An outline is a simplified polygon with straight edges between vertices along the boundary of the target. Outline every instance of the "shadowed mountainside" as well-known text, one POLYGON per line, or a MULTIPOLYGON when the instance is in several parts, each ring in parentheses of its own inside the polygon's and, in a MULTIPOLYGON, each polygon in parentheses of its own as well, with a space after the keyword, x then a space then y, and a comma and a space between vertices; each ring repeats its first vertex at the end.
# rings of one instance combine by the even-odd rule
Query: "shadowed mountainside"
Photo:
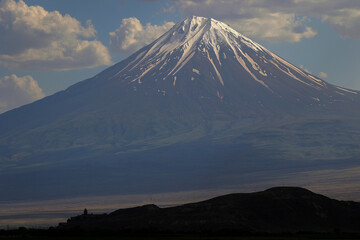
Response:
POLYGON ((29 200, 39 200, 72 197, 211 189, 274 180, 277 176, 297 172, 359 167, 360 153, 360 92, 333 85, 295 66, 234 30, 227 25, 211 18, 189 17, 176 25, 162 36, 129 57, 91 78, 78 83, 65 90, 28 105, 0 114, 0 189, 4 192, 0 196, 0 201, 29 200), (253 176, 244 178, 244 172, 253 176))

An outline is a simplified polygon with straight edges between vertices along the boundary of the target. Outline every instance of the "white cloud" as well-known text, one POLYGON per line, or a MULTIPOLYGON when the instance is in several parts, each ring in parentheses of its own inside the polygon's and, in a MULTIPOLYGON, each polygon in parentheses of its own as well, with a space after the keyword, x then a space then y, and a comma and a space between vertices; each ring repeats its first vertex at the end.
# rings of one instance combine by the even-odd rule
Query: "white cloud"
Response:
POLYGON ((234 28, 240 32, 252 38, 274 42, 297 42, 303 39, 314 37, 317 32, 308 25, 308 19, 302 16, 319 18, 328 23, 342 36, 360 39, 360 1, 356 0, 288 0, 284 1, 274 0, 173 0, 181 13, 186 16, 193 15, 212 17, 230 24, 234 28))
POLYGON ((328 74, 324 72, 320 72, 319 75, 320 78, 324 79, 328 77, 328 74))
POLYGON ((295 14, 277 13, 267 13, 260 17, 246 19, 234 20, 228 20, 227 22, 234 28, 239 30, 243 35, 254 38, 264 40, 270 42, 298 42, 305 38, 310 38, 314 37, 318 32, 307 26, 303 26, 303 22, 307 20, 304 18, 300 19, 296 19, 295 14))
POLYGON ((11 0, 2 0, 0 3, 0 65, 11 69, 42 70, 66 70, 92 67, 111 64, 111 58, 106 47, 100 42, 96 40, 88 40, 95 37, 96 31, 89 20, 86 27, 82 26, 78 20, 68 15, 63 15, 56 11, 49 12, 40 6, 29 6, 22 0, 17 1, 11 0))
POLYGON ((7 111, 42 98, 45 96, 42 90, 37 83, 32 77, 28 75, 23 77, 19 77, 13 74, 11 75, 0 78, 0 113, 7 111))
MULTIPOLYGON (((318 33, 313 29, 306 25, 307 19, 303 17, 299 18, 292 11, 280 11, 276 9, 268 8, 269 0, 259 0, 255 1, 249 0, 202 0, 198 1, 192 0, 174 0, 180 12, 181 12, 185 15, 196 15, 215 18, 221 21, 228 23, 232 27, 241 33, 257 40, 263 40, 273 42, 296 42, 300 41, 304 38, 309 38, 313 37, 318 33)), ((284 1, 280 1, 285 5, 284 1)))
POLYGON ((137 50, 153 41, 171 28, 175 24, 172 22, 166 22, 162 25, 152 25, 149 23, 143 26, 139 19, 132 17, 123 19, 121 24, 119 28, 114 31, 109 33, 110 37, 110 46, 111 50, 127 56, 133 53, 137 50))
POLYGON ((313 73, 304 66, 305 65, 300 65, 300 68, 308 73, 312 74, 313 73))
POLYGON ((322 16, 322 20, 328 22, 333 26, 336 31, 340 33, 340 35, 344 37, 348 37, 358 39, 360 39, 360 9, 338 9, 335 13, 331 15, 329 14, 325 14, 322 16))

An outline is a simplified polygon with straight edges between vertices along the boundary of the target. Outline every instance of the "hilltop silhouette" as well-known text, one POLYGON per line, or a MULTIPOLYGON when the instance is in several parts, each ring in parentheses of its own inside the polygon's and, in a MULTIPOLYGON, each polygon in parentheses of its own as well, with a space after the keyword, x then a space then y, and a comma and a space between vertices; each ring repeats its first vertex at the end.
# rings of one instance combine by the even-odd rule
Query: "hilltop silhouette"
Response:
POLYGON ((238 193, 221 196, 208 200, 174 207, 162 208, 152 204, 131 208, 117 210, 109 214, 85 214, 71 218, 65 223, 59 224, 58 230, 104 231, 135 232, 145 231, 150 232, 251 232, 266 232, 270 233, 283 232, 360 232, 360 203, 348 201, 339 201, 317 194, 305 189, 296 187, 276 187, 264 191, 252 193, 238 193))

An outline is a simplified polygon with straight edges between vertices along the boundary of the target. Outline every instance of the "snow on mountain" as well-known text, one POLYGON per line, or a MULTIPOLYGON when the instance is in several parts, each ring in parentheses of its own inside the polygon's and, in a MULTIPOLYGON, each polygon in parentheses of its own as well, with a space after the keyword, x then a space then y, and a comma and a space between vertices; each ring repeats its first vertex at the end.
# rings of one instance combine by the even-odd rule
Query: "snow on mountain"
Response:
POLYGON ((166 33, 149 45, 143 48, 124 61, 96 76, 95 78, 106 79, 113 81, 118 81, 138 92, 146 90, 146 94, 159 94, 165 96, 171 92, 188 95, 190 89, 202 87, 192 96, 204 99, 216 97, 219 101, 228 102, 238 102, 250 97, 261 105, 268 97, 282 101, 286 99, 296 103, 300 102, 306 105, 315 105, 325 107, 340 101, 353 101, 354 95, 358 95, 359 92, 334 86, 311 74, 295 66, 248 38, 239 33, 226 24, 210 18, 192 16, 176 24, 166 33), (249 97, 249 91, 261 96, 249 97), (239 94, 244 97, 239 99, 239 94))
MULTIPOLYGON (((225 48, 230 49, 233 55, 241 66, 247 71, 251 78, 270 90, 269 86, 265 83, 272 76, 266 73, 252 57, 246 52, 250 51, 257 56, 262 64, 274 67, 290 77, 304 84, 317 89, 325 87, 327 83, 316 77, 289 63, 255 42, 237 32, 229 26, 211 18, 207 18, 192 16, 175 25, 172 29, 162 36, 149 46, 136 53, 137 57, 126 66, 119 71, 114 77, 127 77, 133 73, 136 77, 130 81, 141 83, 141 79, 145 78, 148 74, 158 66, 160 70, 164 70, 167 77, 176 77, 176 75, 189 61, 197 52, 201 53, 206 56, 217 74, 218 80, 224 85, 223 78, 216 66, 222 66, 222 60, 228 57, 222 50, 225 48), (169 66, 169 61, 176 52, 177 62, 175 66, 169 66), (209 54, 215 54, 216 58, 212 59, 209 54), (299 75, 305 79, 299 79, 299 75)), ((340 87, 339 90, 349 92, 340 87)), ((355 91, 350 92, 357 94, 355 91)))

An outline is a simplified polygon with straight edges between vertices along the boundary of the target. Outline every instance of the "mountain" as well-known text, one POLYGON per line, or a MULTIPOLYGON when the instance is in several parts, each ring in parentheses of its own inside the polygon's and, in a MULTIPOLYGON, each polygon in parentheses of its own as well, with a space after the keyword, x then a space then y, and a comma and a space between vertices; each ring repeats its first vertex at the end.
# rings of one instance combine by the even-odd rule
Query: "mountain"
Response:
POLYGON ((249 233, 264 232, 332 232, 336 231, 349 232, 360 232, 360 203, 355 202, 334 200, 302 188, 290 187, 276 187, 264 191, 252 193, 240 193, 225 195, 208 200, 174 207, 160 208, 155 205, 146 205, 138 207, 117 210, 109 214, 89 214, 72 217, 65 223, 59 224, 58 230, 84 230, 97 231, 101 230, 114 231, 132 231, 137 232, 141 231, 158 232, 203 232, 207 233, 222 232, 245 232, 249 233))
POLYGON ((211 18, 190 17, 176 25, 161 37, 124 60, 93 77, 46 98, 0 115, 0 186, 6 194, 0 195, 0 200, 28 199, 125 193, 156 192, 211 188, 264 181, 274 176, 273 169, 277 174, 358 166, 360 137, 359 118, 360 92, 332 85, 300 69, 224 24, 211 18), (263 179, 257 175, 244 178, 243 174, 255 173, 264 172, 263 179))

